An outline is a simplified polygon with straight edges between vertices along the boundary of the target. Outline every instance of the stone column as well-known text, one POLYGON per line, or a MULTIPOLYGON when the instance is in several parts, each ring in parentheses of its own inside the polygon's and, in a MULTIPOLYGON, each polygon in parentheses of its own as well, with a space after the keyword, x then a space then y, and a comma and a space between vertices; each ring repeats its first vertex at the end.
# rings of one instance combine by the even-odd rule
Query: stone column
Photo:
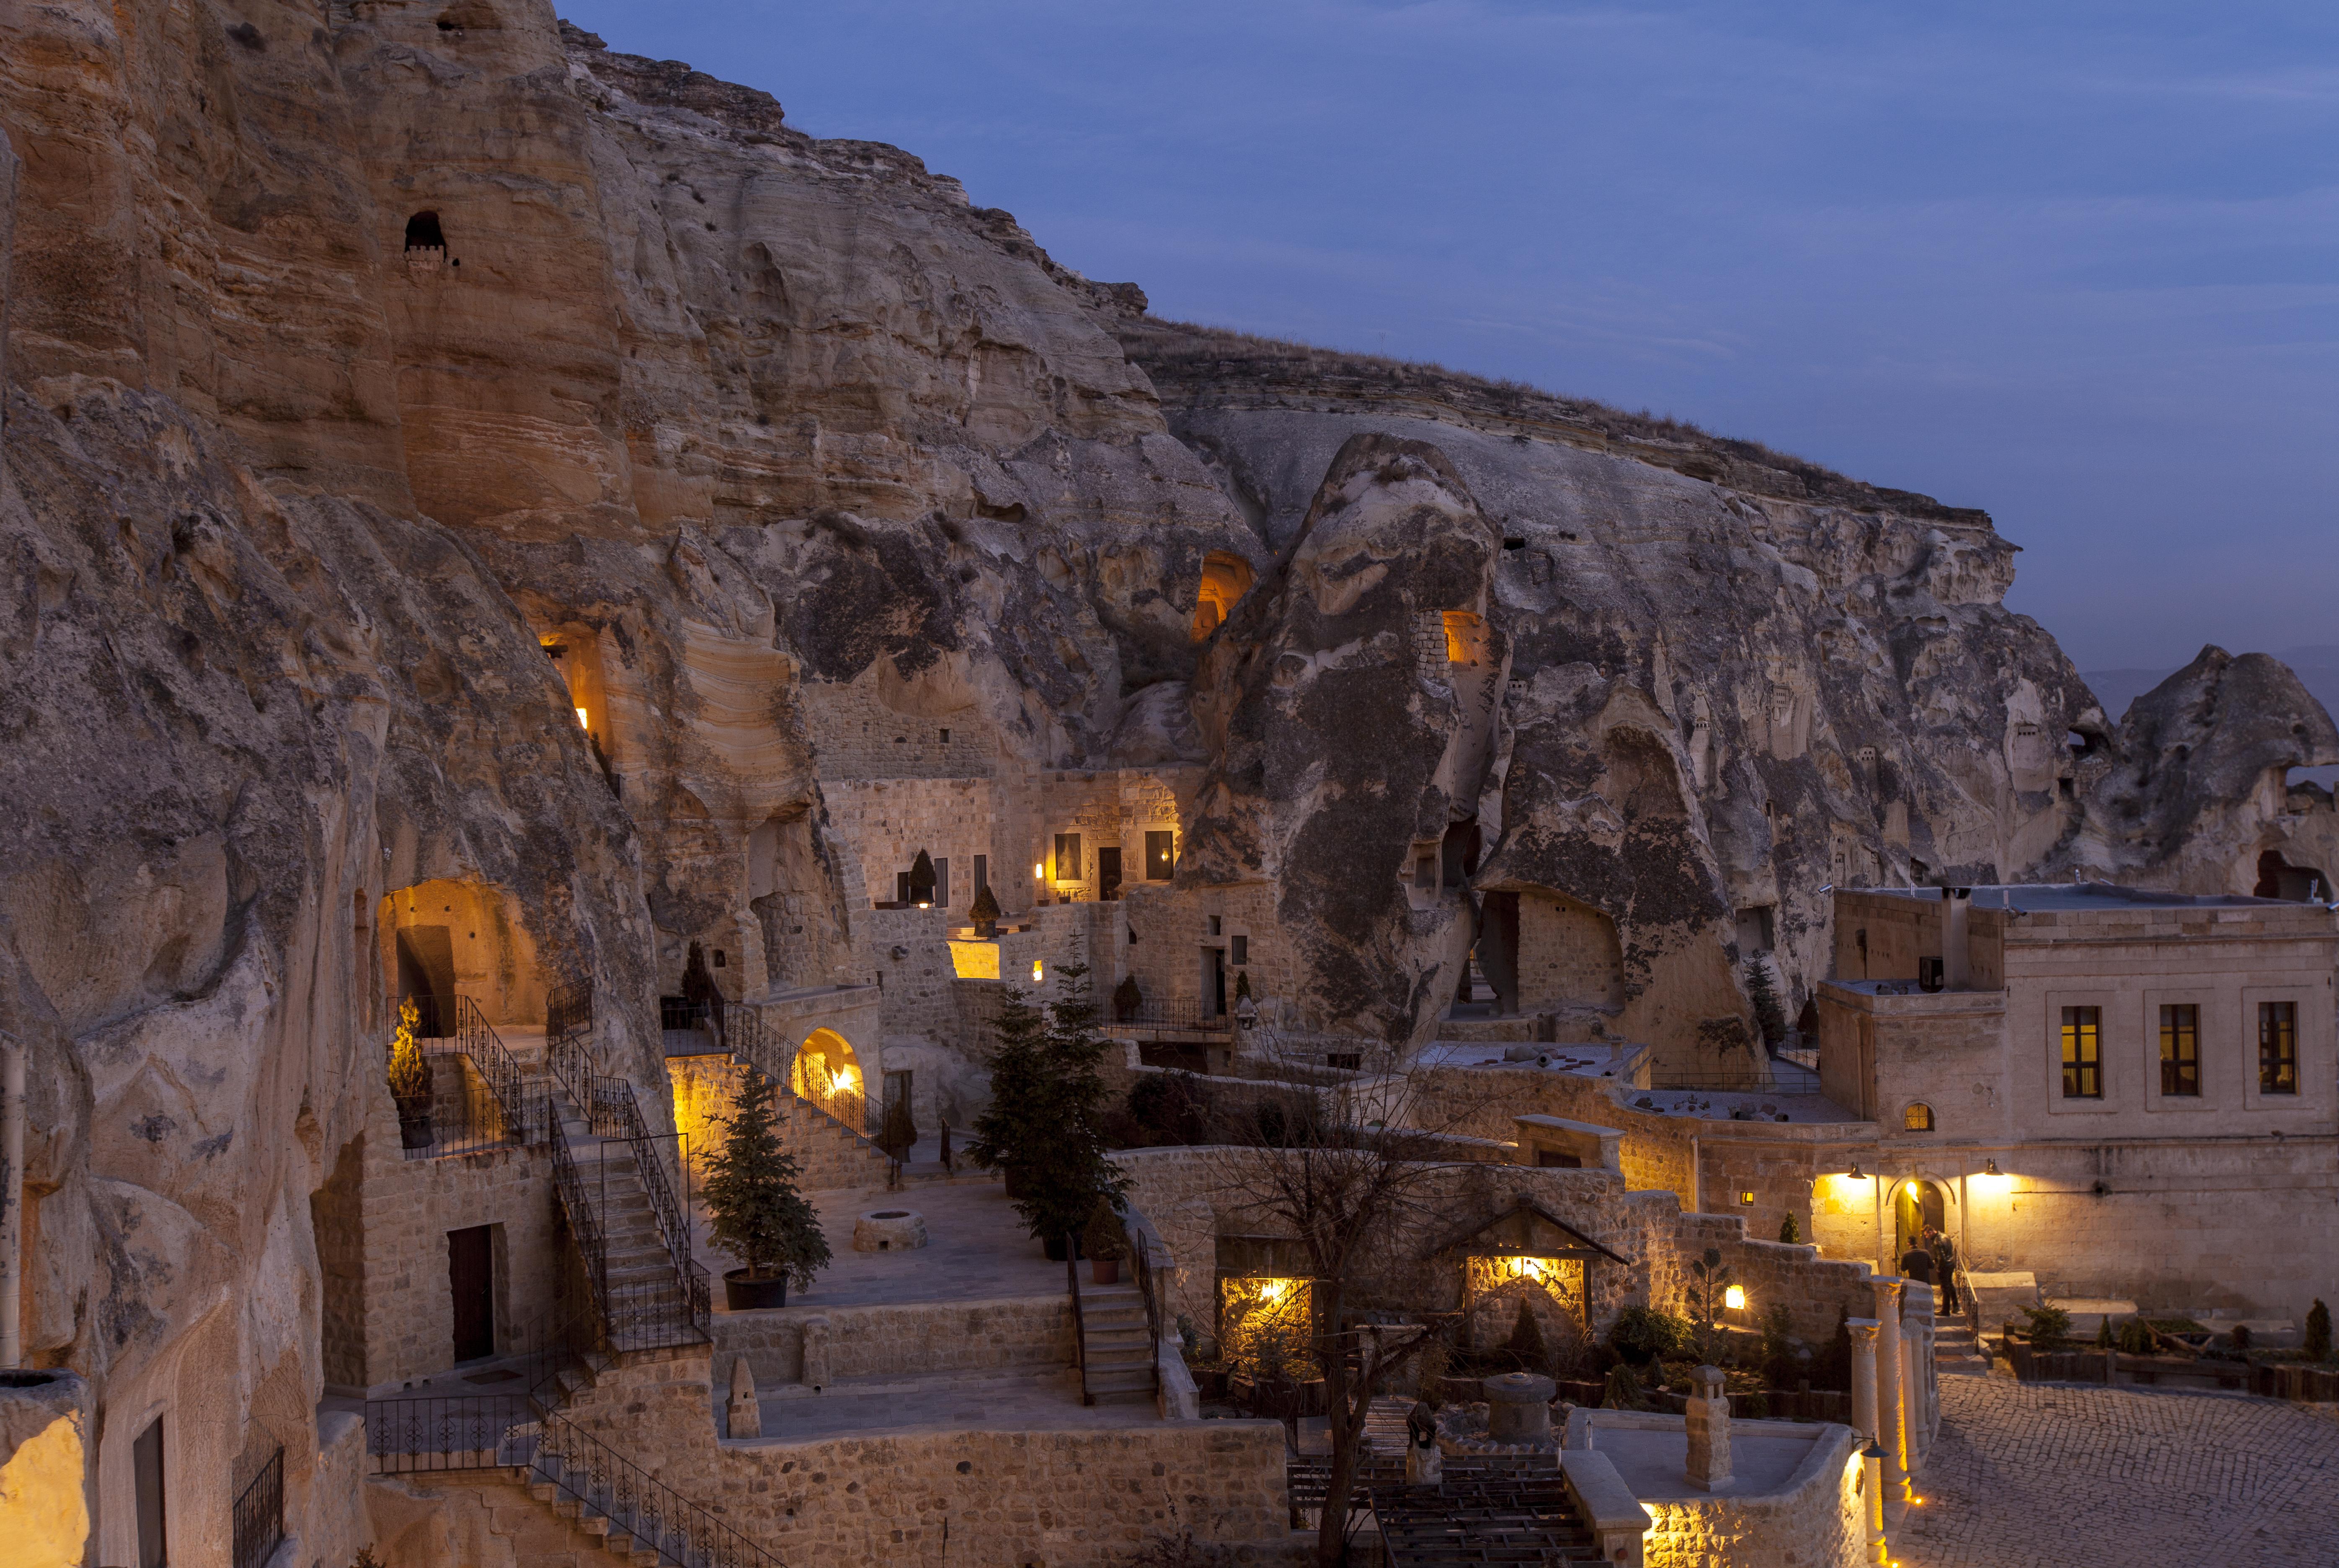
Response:
POLYGON ((1690 1485, 1710 1492, 1724 1490, 1732 1479, 1730 1416, 1724 1376, 1717 1366, 1701 1366, 1693 1374, 1693 1392, 1685 1403, 1687 1435, 1686 1478, 1690 1485))
POLYGON ((761 1437, 760 1406, 750 1366, 745 1355, 735 1356, 726 1406, 726 1435, 733 1439, 761 1437))
POLYGON ((1879 1438, 1877 1346, 1880 1325, 1871 1318, 1850 1318, 1846 1325, 1851 1346, 1850 1388, 1853 1426, 1867 1442, 1872 1444, 1879 1438))
POLYGON ((1884 1451, 1884 1484, 1890 1497, 1902 1501, 1910 1494, 1907 1470, 1908 1455, 1902 1353, 1900 1346, 1900 1294, 1906 1282, 1899 1277, 1881 1277, 1872 1280, 1879 1331, 1877 1350, 1879 1441, 1884 1451))
POLYGON ((1871 1564, 1880 1565, 1889 1563, 1889 1553, 1884 1519, 1883 1447, 1870 1440, 1862 1453, 1863 1477, 1861 1485, 1863 1523, 1866 1540, 1866 1561, 1871 1564))

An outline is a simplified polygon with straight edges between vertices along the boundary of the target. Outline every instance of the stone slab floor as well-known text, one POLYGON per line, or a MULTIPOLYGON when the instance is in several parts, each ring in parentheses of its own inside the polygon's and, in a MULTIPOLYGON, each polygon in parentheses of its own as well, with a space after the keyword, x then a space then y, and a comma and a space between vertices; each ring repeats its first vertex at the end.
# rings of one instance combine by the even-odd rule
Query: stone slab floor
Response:
MULTIPOLYGON (((831 1247, 833 1262, 804 1294, 790 1292, 789 1306, 826 1307, 1065 1295, 1065 1265, 1046 1261, 1040 1245, 1030 1238, 999 1181, 979 1180, 913 1182, 899 1192, 834 1190, 810 1193, 831 1247), (910 1208, 925 1217, 930 1245, 906 1252, 856 1253, 852 1247, 854 1222, 863 1212, 910 1208)), ((696 1255, 713 1274, 716 1311, 725 1311, 721 1274, 735 1264, 709 1240, 706 1211, 694 1200, 696 1255)))
POLYGON ((2004 1375, 1941 1379, 1942 1432, 1918 1491, 1926 1500, 1892 1535, 1893 1559, 1907 1568, 2082 1568, 2127 1563, 2216 1563, 2221 1568, 2328 1568, 2339 1560, 2339 1419, 2327 1410, 2275 1401, 2208 1394, 2018 1384, 2004 1375))
POLYGON ((763 1443, 775 1444, 958 1429, 1057 1431, 1159 1425, 1160 1418, 1151 1404, 1081 1405, 1077 1370, 1064 1368, 979 1376, 893 1380, 845 1380, 814 1396, 760 1395, 763 1443))

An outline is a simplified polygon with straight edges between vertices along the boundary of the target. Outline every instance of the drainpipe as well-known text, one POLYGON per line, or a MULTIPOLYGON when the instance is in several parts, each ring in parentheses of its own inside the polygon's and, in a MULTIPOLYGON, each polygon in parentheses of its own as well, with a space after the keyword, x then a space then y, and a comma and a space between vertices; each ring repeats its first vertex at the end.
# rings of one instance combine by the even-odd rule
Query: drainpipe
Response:
POLYGON ((1690 1139, 1691 1149, 1690 1192, 1689 1212, 1702 1213, 1702 1196, 1700 1139, 1693 1134, 1690 1139))
POLYGON ((22 1365, 22 1328, 21 1325, 24 1159, 26 1069, 25 1050, 14 1035, 0 1031, 0 1369, 15 1369, 22 1365))

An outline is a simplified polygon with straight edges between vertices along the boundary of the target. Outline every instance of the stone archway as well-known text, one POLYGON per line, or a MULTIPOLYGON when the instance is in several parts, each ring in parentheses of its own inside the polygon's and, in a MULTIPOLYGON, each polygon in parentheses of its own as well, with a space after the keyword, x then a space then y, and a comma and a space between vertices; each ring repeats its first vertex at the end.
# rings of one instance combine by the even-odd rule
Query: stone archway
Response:
POLYGON ((865 1080, 860 1057, 844 1036, 831 1028, 814 1029, 798 1049, 792 1064, 789 1087, 794 1093, 858 1130, 865 1124, 865 1080))
POLYGON ((1892 1227, 1890 1272, 1899 1272, 1896 1262, 1913 1247, 1920 1246, 1925 1227, 1944 1234, 1949 1233, 1954 1203, 1945 1184, 1920 1175, 1896 1178, 1890 1197, 1892 1227))

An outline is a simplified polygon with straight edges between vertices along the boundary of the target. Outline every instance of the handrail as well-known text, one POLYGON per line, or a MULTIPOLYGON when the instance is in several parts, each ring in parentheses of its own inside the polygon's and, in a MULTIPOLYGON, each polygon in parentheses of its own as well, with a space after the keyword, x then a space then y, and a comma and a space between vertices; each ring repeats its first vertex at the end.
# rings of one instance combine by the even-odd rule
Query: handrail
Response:
POLYGON ((1083 1405, 1093 1405, 1094 1397, 1089 1387, 1084 1324, 1078 1271, 1078 1253, 1077 1237, 1067 1236, 1065 1241, 1067 1277, 1074 1325, 1075 1366, 1079 1371, 1083 1405))
POLYGON ((717 1031, 717 1041, 726 1054, 752 1064, 794 1102, 813 1108, 847 1131, 860 1144, 874 1151, 877 1147, 866 1130, 865 1097, 855 1091, 841 1091, 829 1099, 855 1113, 850 1117, 841 1114, 819 1099, 803 1094, 794 1088, 790 1064, 780 1060, 776 1046, 763 1027, 759 1011, 743 1005, 727 1011, 717 1031))
POLYGON ((561 1117, 548 1117, 556 1184, 576 1235, 592 1293, 606 1315, 607 1292, 607 1255, 599 1218, 590 1203, 567 1140, 561 1117))
POLYGON ((530 1142, 524 1076, 517 1061, 495 1031, 477 1001, 468 995, 458 995, 456 1048, 469 1058, 493 1096, 504 1123, 504 1135, 511 1140, 523 1144, 530 1142))
POLYGON ((711 1282, 706 1269, 694 1261, 690 1226, 667 1177, 656 1143, 660 1141, 648 1133, 632 1083, 623 1079, 597 1075, 594 1080, 594 1129, 626 1141, 631 1149, 641 1182, 674 1267, 685 1310, 693 1327, 703 1334, 708 1330, 711 1315, 711 1282))
POLYGON ((592 991, 589 982, 578 981, 558 986, 547 995, 546 1063, 548 1071, 577 1103, 589 1109, 591 1065, 588 1045, 593 1028, 592 991))
POLYGON ((610 1535, 624 1533, 668 1560, 697 1568, 785 1568, 781 1561, 667 1484, 640 1469, 607 1445, 561 1415, 547 1413, 538 1423, 524 1463, 536 1474, 611 1521, 610 1535))
POLYGON ((1230 1012, 1205 1011, 1203 1002, 1195 999, 1144 999, 1132 1007, 1122 1007, 1107 998, 1101 1007, 1099 1027, 1108 1031, 1118 1029, 1150 1029, 1223 1035, 1231 1033, 1236 1021, 1230 1012))
POLYGON ((232 1561, 234 1568, 261 1568, 283 1540, 283 1450, 281 1445, 235 1497, 232 1508, 232 1561))

